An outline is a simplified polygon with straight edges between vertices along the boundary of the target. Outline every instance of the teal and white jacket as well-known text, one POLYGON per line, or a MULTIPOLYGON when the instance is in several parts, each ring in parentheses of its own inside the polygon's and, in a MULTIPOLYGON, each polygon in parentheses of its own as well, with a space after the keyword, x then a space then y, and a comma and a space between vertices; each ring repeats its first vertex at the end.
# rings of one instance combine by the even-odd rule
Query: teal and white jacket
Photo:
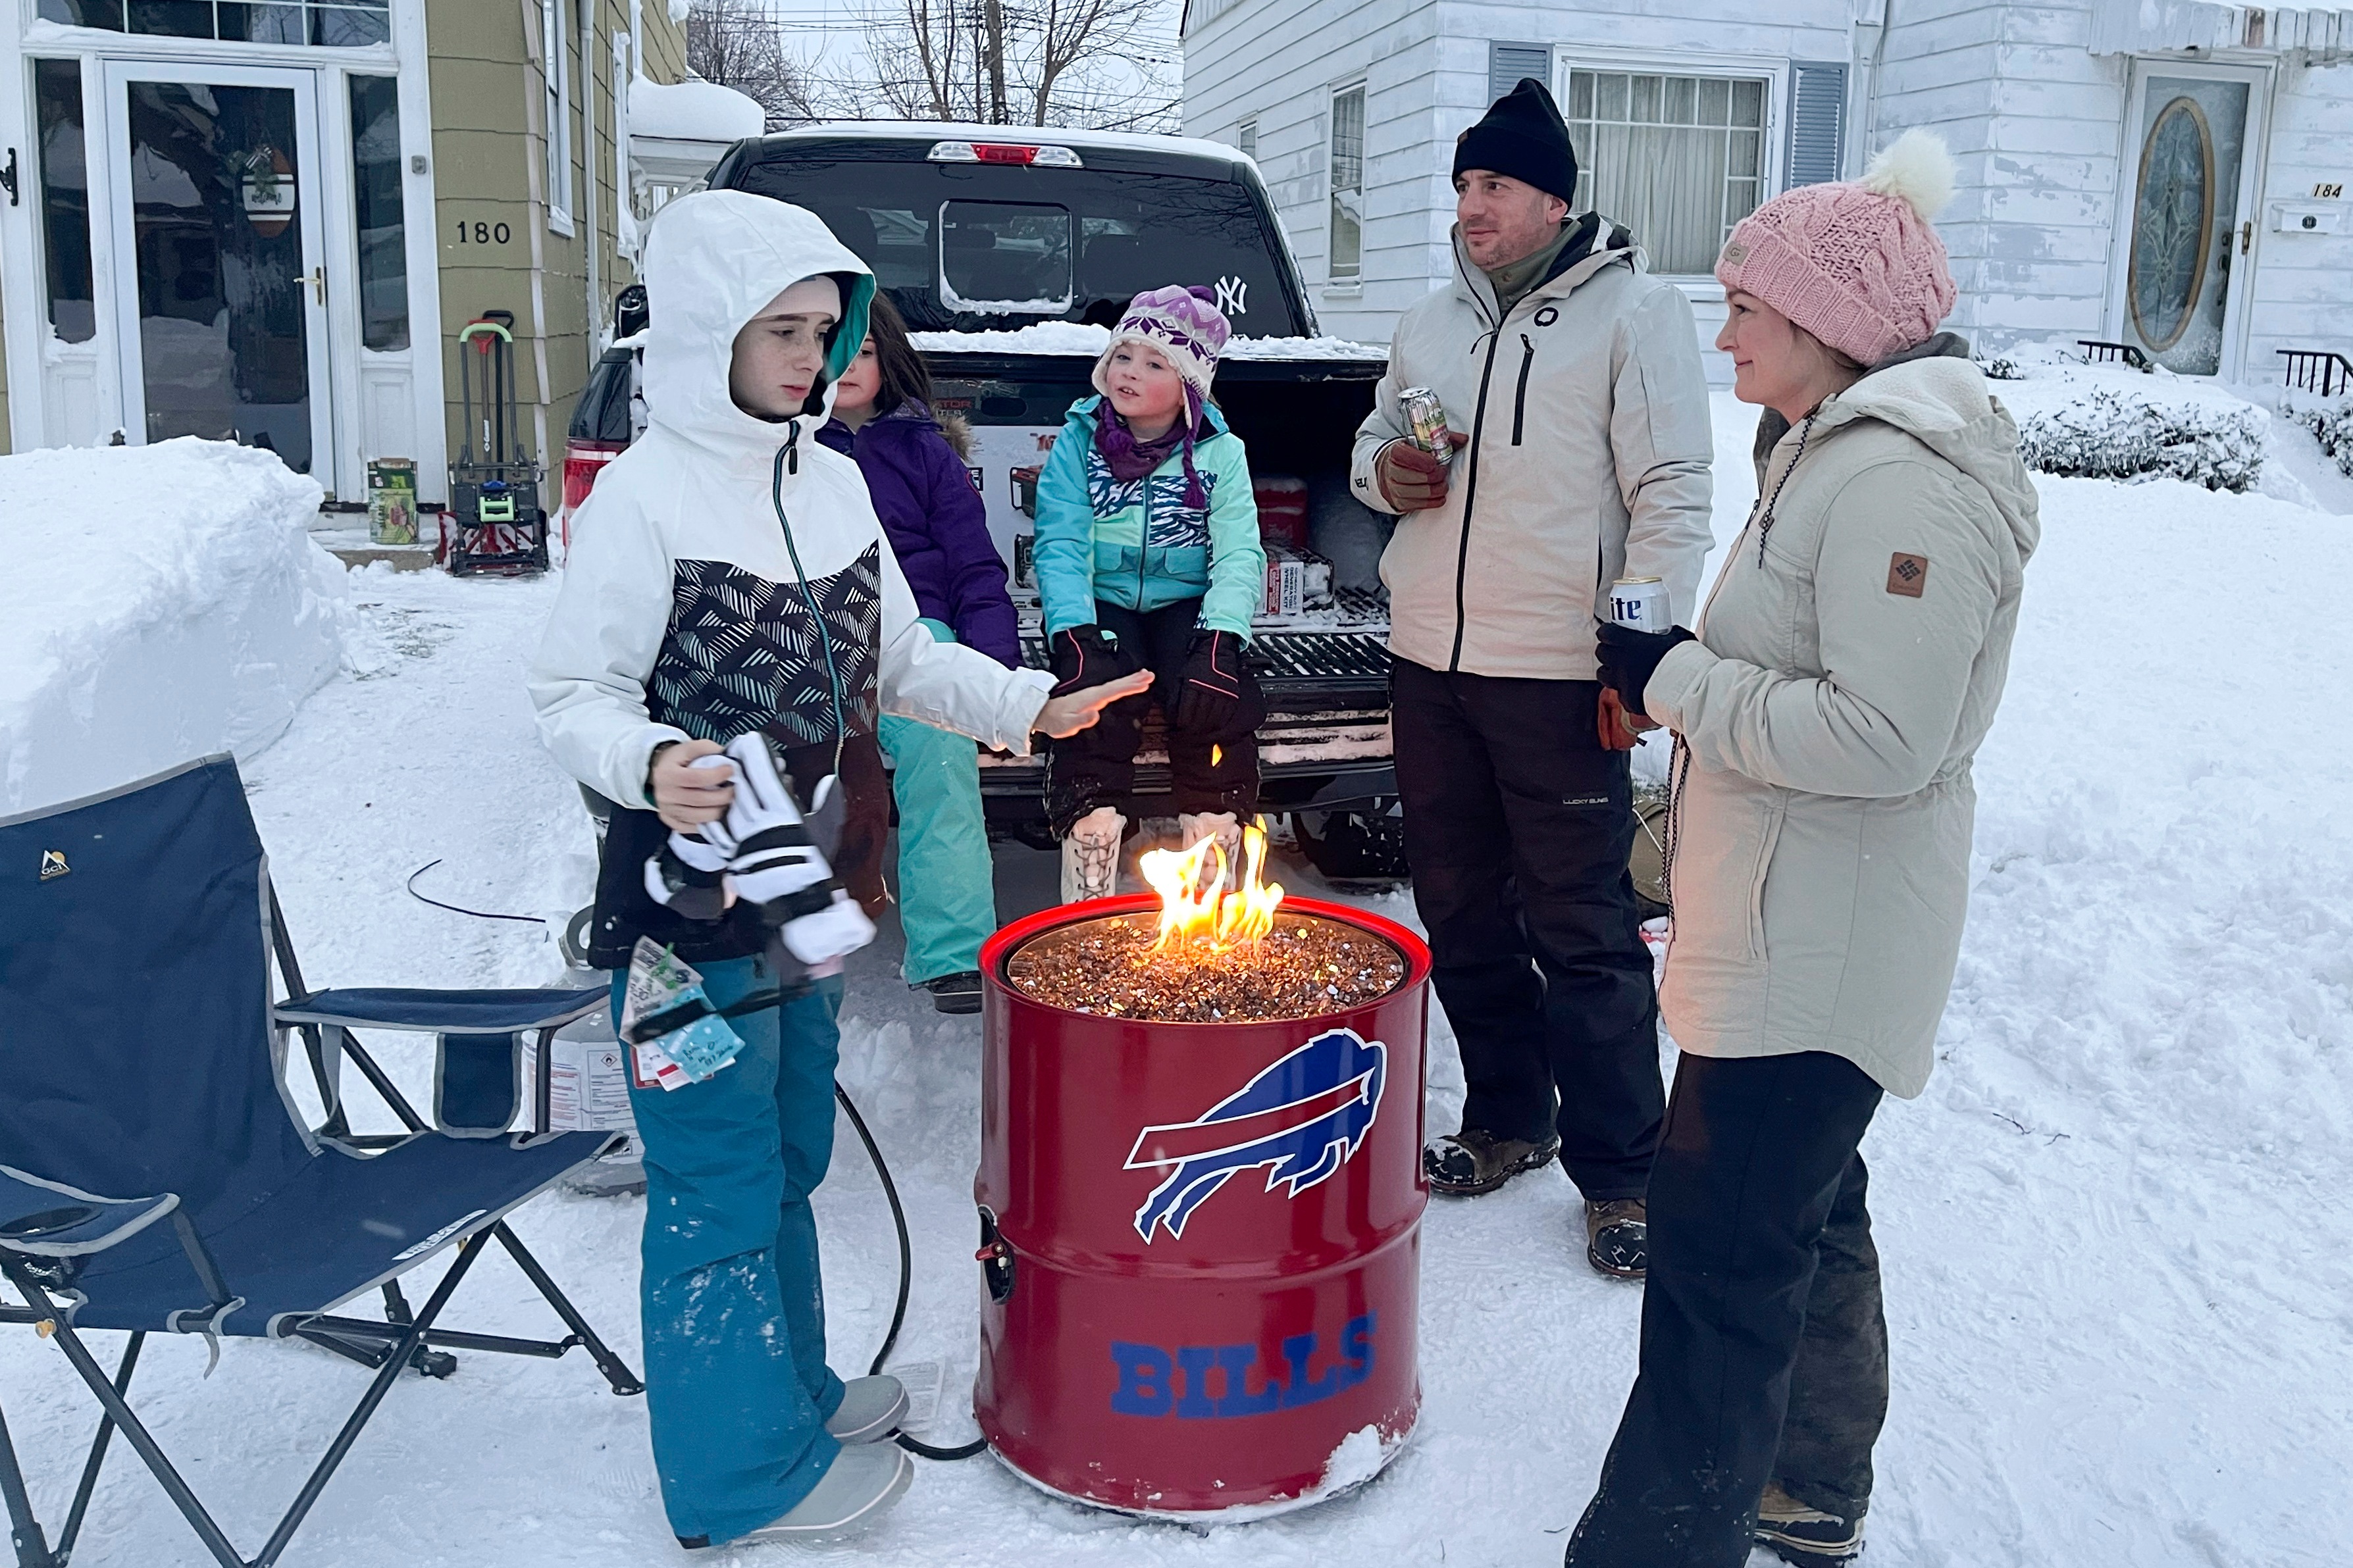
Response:
POLYGON ((1214 434, 1195 445, 1194 465, 1209 501, 1206 508, 1187 507, 1181 449, 1142 480, 1116 480, 1094 444, 1101 395, 1073 405, 1041 473, 1037 491, 1034 565, 1048 634, 1097 621, 1096 602, 1147 612, 1189 597, 1203 598, 1198 626, 1250 638, 1251 617, 1263 601, 1266 564, 1245 448, 1213 405, 1205 414, 1214 434))

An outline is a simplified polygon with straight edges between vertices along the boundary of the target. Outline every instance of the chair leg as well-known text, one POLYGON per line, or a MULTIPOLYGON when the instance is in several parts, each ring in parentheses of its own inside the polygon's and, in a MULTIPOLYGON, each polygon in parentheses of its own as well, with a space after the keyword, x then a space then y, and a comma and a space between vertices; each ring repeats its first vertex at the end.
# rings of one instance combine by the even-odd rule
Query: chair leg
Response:
MULTIPOLYGON (((61 1562, 69 1559, 99 1479, 114 1428, 112 1415, 103 1414, 58 1542, 57 1553, 61 1562)), ((132 1332, 112 1384, 117 1398, 125 1397, 146 1336, 144 1331, 132 1332)))
POLYGON ((222 1568, 249 1568, 124 1400, 61 1312, 58 1311, 45 1289, 16 1258, 0 1257, 0 1268, 29 1306, 42 1311, 55 1321, 54 1338, 108 1415, 111 1417, 222 1568))
MULTIPOLYGON (((363 1398, 306 1482, 275 1531, 249 1568, 272 1568, 365 1425, 424 1342, 425 1336, 488 1242, 488 1234, 478 1232, 460 1245, 456 1259, 377 1373, 363 1398)), ((230 1559, 233 1568, 248 1568, 230 1559)))
POLYGON ((644 1383, 609 1349, 503 1221, 492 1230, 515 1262, 581 1342, 617 1395, 630 1395, 644 1393, 644 1383))
POLYGON ((34 1514, 5 1417, 0 1413, 0 1496, 5 1496, 17 1568, 57 1568, 58 1560, 49 1551, 42 1529, 34 1514))

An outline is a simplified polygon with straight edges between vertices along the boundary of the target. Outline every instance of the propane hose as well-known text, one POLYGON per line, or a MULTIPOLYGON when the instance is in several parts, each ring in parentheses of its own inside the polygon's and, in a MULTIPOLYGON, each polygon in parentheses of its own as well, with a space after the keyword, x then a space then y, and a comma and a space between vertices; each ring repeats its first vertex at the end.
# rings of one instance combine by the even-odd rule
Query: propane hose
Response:
MULTIPOLYGON (((882 1187, 894 1221, 899 1250, 899 1280, 896 1301, 889 1329, 869 1368, 870 1376, 881 1373, 902 1328, 910 1297, 912 1270, 912 1247, 908 1225, 902 1203, 881 1149, 856 1106, 838 1080, 835 1085, 836 1097, 866 1149, 882 1187)), ((942 1462, 973 1458, 987 1448, 985 1438, 953 1447, 935 1447, 902 1432, 894 1439, 901 1447, 922 1458, 942 1462)))

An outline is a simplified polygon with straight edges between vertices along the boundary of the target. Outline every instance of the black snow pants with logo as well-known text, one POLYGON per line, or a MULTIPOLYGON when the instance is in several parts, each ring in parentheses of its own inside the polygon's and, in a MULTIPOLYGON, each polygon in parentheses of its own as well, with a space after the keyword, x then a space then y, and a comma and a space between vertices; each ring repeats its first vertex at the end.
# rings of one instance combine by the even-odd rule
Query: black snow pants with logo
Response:
POLYGON ((1628 754, 1602 750, 1597 732, 1599 683, 1446 673, 1392 658, 1392 746, 1416 903, 1433 948, 1435 988, 1457 1038, 1468 1086, 1462 1124, 1539 1143, 1557 1129, 1562 1163, 1587 1199, 1596 1201, 1643 1195, 1664 1112, 1651 958, 1642 939, 1629 861, 1635 828, 1628 754))

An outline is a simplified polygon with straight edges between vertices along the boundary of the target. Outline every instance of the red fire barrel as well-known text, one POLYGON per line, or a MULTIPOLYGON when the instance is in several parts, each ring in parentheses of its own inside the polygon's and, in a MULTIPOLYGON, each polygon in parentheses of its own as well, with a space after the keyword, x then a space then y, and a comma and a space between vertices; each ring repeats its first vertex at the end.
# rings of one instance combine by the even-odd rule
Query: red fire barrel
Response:
POLYGON ((1197 1518, 1234 1510, 1247 1517, 1314 1501, 1368 1479, 1398 1450, 1416 1420, 1419 1227, 1428 1194, 1420 1166, 1428 950, 1409 931, 1353 908, 1288 899, 1283 913, 1324 917, 1385 938, 1405 962, 1401 984, 1379 999, 1320 1017, 1259 1023, 1155 1023, 1083 1014, 1039 1003, 1008 983, 1007 962, 1027 942, 1065 923, 1118 914, 1151 916, 1156 900, 1145 895, 1052 909, 1001 930, 986 946, 982 1154, 976 1183, 987 1285, 976 1414, 994 1453, 1028 1480, 1066 1499, 1141 1514, 1197 1518))

